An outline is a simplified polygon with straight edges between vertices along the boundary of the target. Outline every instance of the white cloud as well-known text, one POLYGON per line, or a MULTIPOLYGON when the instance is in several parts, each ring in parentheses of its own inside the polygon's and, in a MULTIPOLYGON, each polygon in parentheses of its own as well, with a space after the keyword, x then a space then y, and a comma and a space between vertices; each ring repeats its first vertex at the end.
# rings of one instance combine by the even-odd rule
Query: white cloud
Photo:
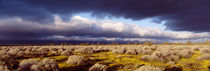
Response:
POLYGON ((64 22, 57 16, 55 16, 55 20, 56 27, 59 27, 66 30, 69 30, 70 34, 73 31, 81 31, 76 34, 80 34, 80 32, 85 33, 89 35, 99 35, 105 37, 109 36, 114 37, 136 37, 141 38, 145 37, 156 38, 164 38, 181 39, 186 39, 197 38, 210 37, 210 35, 207 33, 199 33, 187 32, 183 32, 167 31, 156 28, 152 28, 144 27, 133 24, 127 24, 125 23, 108 20, 90 20, 86 18, 83 18, 79 16, 75 16, 71 18, 69 22, 64 22), (106 33, 109 35, 104 35, 104 33, 106 33))
MULTIPOLYGON (((88 36, 89 40, 96 40, 99 38, 105 40, 120 40, 114 38, 119 38, 126 41, 138 41, 136 40, 143 41, 151 40, 154 41, 158 41, 162 39, 167 39, 172 40, 177 39, 175 40, 182 39, 192 39, 209 38, 210 36, 208 33, 196 33, 184 31, 182 32, 170 31, 162 30, 158 28, 154 28, 145 27, 134 24, 129 24, 121 22, 114 21, 108 20, 92 20, 78 16, 71 17, 69 21, 65 22, 58 16, 54 16, 55 20, 52 24, 45 24, 28 21, 20 18, 16 18, 4 19, 0 20, 0 32, 1 36, 0 37, 4 37, 6 36, 16 38, 20 37, 12 34, 16 34, 24 36, 30 36, 37 35, 34 37, 39 37, 39 35, 41 36, 54 38, 61 39, 67 39, 67 37, 75 38, 76 40, 76 37, 71 37, 72 36, 88 36)), ((86 38, 81 38, 84 39, 86 38)))

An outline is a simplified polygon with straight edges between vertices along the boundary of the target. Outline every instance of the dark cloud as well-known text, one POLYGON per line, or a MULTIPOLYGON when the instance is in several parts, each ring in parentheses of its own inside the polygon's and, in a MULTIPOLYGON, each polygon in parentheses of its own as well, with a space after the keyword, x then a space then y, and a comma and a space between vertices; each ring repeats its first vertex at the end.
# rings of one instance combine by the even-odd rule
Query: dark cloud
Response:
POLYGON ((38 22, 48 23, 52 21, 53 17, 52 19, 52 14, 48 11, 47 11, 44 9, 40 7, 31 6, 31 5, 20 2, 17 0, 0 0, 0 14, 1 18, 5 18, 18 17, 22 18, 26 20, 32 20, 38 22))
POLYGON ((0 40, 61 40, 65 40, 88 41, 127 41, 131 42, 154 41, 160 42, 167 41, 171 42, 192 40, 196 41, 209 40, 210 20, 210 9, 207 7, 210 7, 210 0, 0 0, 0 40), (153 18, 153 22, 160 23, 164 21, 167 28, 174 31, 168 31, 150 27, 148 28, 140 26, 133 24, 128 24, 120 22, 100 20, 92 20, 76 16, 72 17, 72 16, 73 14, 82 13, 86 13, 86 12, 90 13, 94 16, 99 17, 123 17, 127 19, 139 20, 147 18, 153 18), (176 32, 180 30, 182 32, 176 32), (200 33, 194 33, 198 31, 200 33), (71 17, 69 21, 69 17, 71 17))
POLYGON ((56 14, 64 16, 82 12, 89 12, 93 13, 93 16, 110 16, 119 17, 123 16, 125 18, 130 18, 134 20, 139 20, 145 18, 155 17, 159 17, 160 20, 155 20, 158 21, 163 20, 167 21, 166 24, 167 28, 172 30, 181 31, 186 31, 205 32, 209 32, 210 14, 209 15, 210 9, 207 7, 210 7, 210 0, 0 0, 0 13, 1 17, 12 17, 16 16, 21 17, 25 19, 34 20, 39 22, 41 21, 48 22, 52 20, 52 15, 56 14))
POLYGON ((55 20, 50 24, 41 24, 36 22, 20 19, 22 18, 15 18, 1 19, 0 22, 0 39, 11 40, 24 40, 43 39, 60 39, 64 40, 68 39, 73 36, 78 36, 82 39, 86 38, 89 40, 93 40, 88 38, 135 38, 133 39, 140 38, 161 39, 189 39, 206 38, 210 37, 209 33, 201 33, 183 32, 165 31, 157 28, 153 28, 143 27, 133 24, 128 24, 120 22, 111 21, 103 20, 92 20, 78 16, 73 16, 70 20, 66 22, 62 20, 59 16, 54 16, 55 20))

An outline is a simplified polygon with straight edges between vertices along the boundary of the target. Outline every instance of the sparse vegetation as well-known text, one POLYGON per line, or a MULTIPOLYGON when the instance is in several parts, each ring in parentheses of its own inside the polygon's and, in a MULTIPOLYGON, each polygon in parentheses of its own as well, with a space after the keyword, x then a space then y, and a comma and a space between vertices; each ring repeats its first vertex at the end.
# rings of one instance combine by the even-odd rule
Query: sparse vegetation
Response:
POLYGON ((34 71, 59 71, 59 66, 58 68, 57 62, 51 59, 46 58, 44 59, 38 63, 31 66, 31 70, 34 71))
POLYGON ((95 64, 91 67, 90 66, 89 71, 107 71, 108 66, 97 63, 95 64))
POLYGON ((185 71, 208 71, 210 66, 210 45, 172 45, 172 43, 169 45, 164 44, 156 45, 158 44, 146 45, 146 42, 145 45, 138 44, 132 45, 95 45, 85 45, 79 46, 81 45, 61 46, 0 46, 0 71, 89 71, 144 71, 168 71, 172 70, 185 71))
POLYGON ((69 56, 67 61, 65 62, 68 64, 79 65, 84 64, 84 56, 74 55, 70 56, 69 56))
POLYGON ((198 60, 210 60, 210 54, 203 54, 203 55, 198 57, 198 60))
POLYGON ((133 71, 163 71, 161 68, 148 66, 143 66, 139 68, 133 71))

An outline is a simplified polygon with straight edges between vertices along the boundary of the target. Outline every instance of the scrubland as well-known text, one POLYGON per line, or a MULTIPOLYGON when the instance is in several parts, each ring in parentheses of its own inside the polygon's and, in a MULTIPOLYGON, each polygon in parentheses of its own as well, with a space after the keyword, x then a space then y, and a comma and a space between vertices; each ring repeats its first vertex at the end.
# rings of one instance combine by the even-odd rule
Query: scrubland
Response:
POLYGON ((91 45, 87 46, 75 45, 70 45, 66 46, 0 46, 0 71, 209 71, 210 67, 210 45, 150 45, 152 46, 146 45, 91 45))

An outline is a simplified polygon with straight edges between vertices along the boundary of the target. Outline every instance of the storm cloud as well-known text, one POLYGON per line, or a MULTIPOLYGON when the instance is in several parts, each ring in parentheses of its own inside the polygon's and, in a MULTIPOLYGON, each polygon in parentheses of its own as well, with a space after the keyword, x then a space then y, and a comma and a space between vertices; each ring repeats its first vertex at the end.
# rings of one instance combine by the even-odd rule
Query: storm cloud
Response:
POLYGON ((0 0, 0 13, 1 17, 18 17, 29 20, 47 23, 52 22, 54 13, 55 14, 59 15, 63 18, 70 16, 75 13, 88 12, 92 13, 93 16, 102 17, 106 16, 115 17, 120 17, 129 18, 134 20, 138 20, 146 18, 156 18, 153 20, 160 21, 167 21, 165 25, 166 25, 168 30, 182 31, 203 32, 209 32, 210 14, 209 15, 210 9, 207 7, 210 7, 210 1, 208 0, 0 0))
POLYGON ((44 39, 53 39, 68 40, 83 39, 88 40, 86 39, 93 40, 111 40, 110 38, 117 40, 126 40, 131 39, 129 40, 140 39, 157 39, 161 40, 165 39, 171 39, 175 40, 182 39, 193 39, 206 38, 210 37, 209 33, 203 33, 183 32, 167 31, 159 29, 160 28, 152 28, 140 26, 135 24, 131 24, 120 22, 108 20, 93 20, 86 18, 85 18, 78 16, 71 17, 69 21, 63 21, 58 15, 54 16, 54 21, 50 24, 44 24, 36 22, 20 19, 22 18, 15 18, 1 19, 0 22, 0 37, 1 39, 12 40, 23 40, 44 39))
POLYGON ((0 40, 43 40, 47 39, 66 40, 96 40, 117 41, 115 40, 124 41, 156 41, 158 42, 163 41, 167 41, 174 42, 179 41, 196 40, 194 41, 208 40, 210 36, 209 32, 210 28, 210 8, 210 0, 0 0, 0 40), (151 19, 157 23, 165 22, 166 29, 163 30, 158 28, 146 27, 139 25, 109 20, 96 20, 85 18, 78 16, 73 16, 79 13, 90 13, 94 17, 101 18, 106 17, 110 17, 130 19, 134 20, 151 19))

